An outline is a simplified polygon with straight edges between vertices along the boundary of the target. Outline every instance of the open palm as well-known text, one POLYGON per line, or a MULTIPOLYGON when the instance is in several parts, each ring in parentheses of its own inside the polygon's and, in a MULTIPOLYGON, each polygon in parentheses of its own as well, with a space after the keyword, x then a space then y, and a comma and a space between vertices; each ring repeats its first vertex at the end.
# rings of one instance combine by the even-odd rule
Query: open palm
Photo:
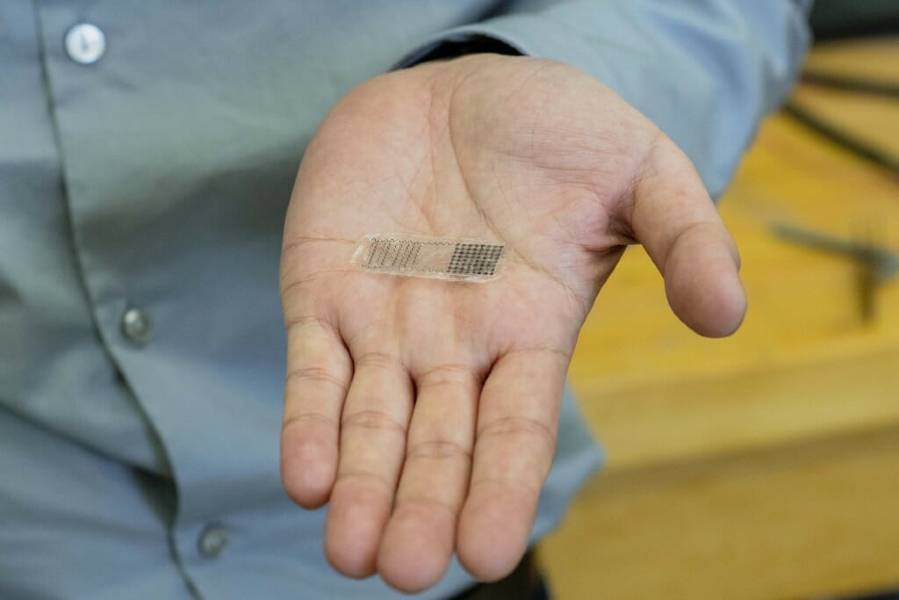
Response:
POLYGON ((332 110, 305 154, 287 217, 282 258, 282 297, 288 333, 288 369, 281 471, 288 494, 306 508, 329 502, 325 547, 330 561, 341 572, 358 578, 378 571, 387 582, 405 591, 417 591, 438 582, 454 550, 474 577, 487 581, 507 575, 524 552, 540 490, 553 457, 562 387, 579 330, 597 294, 629 242, 642 242, 664 275, 671 307, 690 326, 704 335, 725 335, 737 328, 745 308, 733 244, 688 160, 652 124, 601 84, 569 67, 534 59, 480 55, 392 73, 361 85, 332 110), (499 277, 482 284, 371 273, 350 264, 357 242, 373 233, 484 240, 506 246, 499 277))

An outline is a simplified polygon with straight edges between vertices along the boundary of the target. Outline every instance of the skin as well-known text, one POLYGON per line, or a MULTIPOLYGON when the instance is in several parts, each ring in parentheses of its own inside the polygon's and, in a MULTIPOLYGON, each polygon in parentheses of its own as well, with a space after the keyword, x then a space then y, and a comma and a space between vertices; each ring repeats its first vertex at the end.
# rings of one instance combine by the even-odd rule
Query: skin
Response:
POLYGON ((538 59, 481 54, 394 72, 363 83, 332 109, 305 153, 287 214, 281 270, 281 292, 288 337, 288 369, 281 451, 282 479, 290 497, 306 509, 328 504, 324 550, 335 570, 357 579, 378 573, 389 585, 411 593, 438 583, 453 553, 477 580, 492 581, 509 574, 524 553, 540 490, 552 462, 564 379, 580 329, 596 297, 628 244, 642 243, 663 275, 670 307, 685 324, 703 336, 726 336, 739 326, 746 307, 736 249, 690 161, 652 123, 598 81, 568 66, 538 59), (506 244, 502 275, 488 283, 465 283, 373 274, 349 264, 355 246, 365 235, 382 233, 483 239, 506 244))

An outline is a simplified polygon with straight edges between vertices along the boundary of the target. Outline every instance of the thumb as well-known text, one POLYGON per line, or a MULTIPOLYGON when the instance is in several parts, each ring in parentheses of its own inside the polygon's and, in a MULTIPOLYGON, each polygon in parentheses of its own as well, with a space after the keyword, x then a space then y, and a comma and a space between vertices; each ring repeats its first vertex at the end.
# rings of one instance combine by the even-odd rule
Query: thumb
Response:
POLYGON ((629 226, 635 237, 645 248, 664 278, 669 305, 682 322, 701 335, 712 337, 723 337, 731 334, 741 325, 746 309, 746 298, 739 276, 740 261, 735 243, 725 227, 698 174, 689 159, 667 138, 660 135, 646 159, 635 186, 629 226))

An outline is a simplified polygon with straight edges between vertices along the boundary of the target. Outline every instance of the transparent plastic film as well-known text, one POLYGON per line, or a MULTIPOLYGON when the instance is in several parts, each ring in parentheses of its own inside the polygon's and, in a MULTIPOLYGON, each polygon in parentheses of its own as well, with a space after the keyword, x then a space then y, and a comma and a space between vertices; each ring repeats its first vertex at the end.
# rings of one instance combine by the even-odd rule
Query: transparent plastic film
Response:
POLYGON ((366 235, 359 243, 352 257, 352 263, 362 270, 384 274, 468 282, 482 282, 491 280, 499 275, 503 263, 504 245, 481 240, 426 237, 390 234, 366 235))

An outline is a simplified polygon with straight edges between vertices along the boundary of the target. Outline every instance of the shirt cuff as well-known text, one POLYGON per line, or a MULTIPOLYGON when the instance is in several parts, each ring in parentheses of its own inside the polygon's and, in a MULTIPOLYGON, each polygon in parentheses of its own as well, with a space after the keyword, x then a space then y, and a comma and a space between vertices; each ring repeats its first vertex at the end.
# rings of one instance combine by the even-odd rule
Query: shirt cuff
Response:
POLYGON ((521 56, 523 52, 504 40, 473 32, 446 36, 446 34, 437 39, 432 39, 404 57, 394 68, 405 68, 429 61, 451 59, 472 54, 487 53, 515 56, 521 56))
POLYGON ((436 33, 425 39, 399 61, 394 68, 404 68, 429 60, 443 47, 465 44, 479 38, 493 40, 513 50, 516 54, 557 61, 575 67, 592 76, 613 90, 662 129, 693 159, 708 188, 716 192, 721 190, 729 179, 730 169, 719 168, 720 161, 710 160, 708 130, 691 126, 687 116, 706 113, 712 96, 708 79, 691 71, 672 78, 659 77, 658 57, 634 33, 635 24, 627 20, 617 25, 608 22, 610 31, 590 29, 591 24, 596 25, 595 19, 573 24, 556 18, 550 13, 537 18, 526 14, 506 15, 436 33), (656 85, 647 85, 647 81, 655 81, 656 85))

